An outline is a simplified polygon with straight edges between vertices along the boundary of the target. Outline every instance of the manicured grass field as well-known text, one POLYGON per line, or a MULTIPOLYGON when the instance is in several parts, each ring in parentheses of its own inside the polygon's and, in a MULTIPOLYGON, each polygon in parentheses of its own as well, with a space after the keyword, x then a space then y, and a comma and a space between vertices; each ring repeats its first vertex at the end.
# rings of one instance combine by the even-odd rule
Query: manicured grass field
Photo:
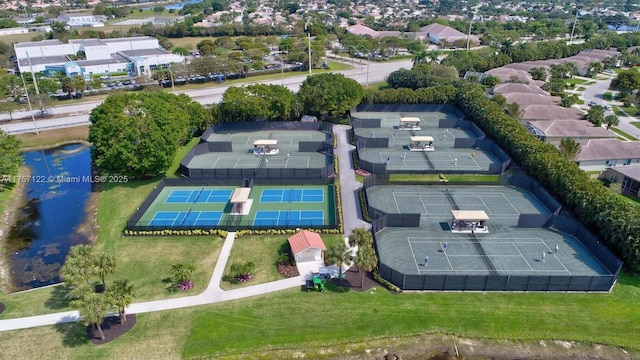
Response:
POLYGON ((613 106, 613 110, 616 115, 619 116, 635 116, 638 112, 638 108, 633 106, 629 107, 617 106, 613 106))
POLYGON ((81 140, 87 140, 89 131, 89 126, 81 126, 77 127, 43 131, 37 136, 35 133, 19 134, 15 137, 22 142, 22 148, 35 148, 44 146, 49 147, 54 147, 58 144, 61 144, 67 142, 81 140))
POLYGON ((638 128, 640 128, 640 122, 636 122, 638 121, 634 122, 630 122, 630 124, 638 128))
POLYGON ((612 99, 612 93, 610 92, 605 92, 603 95, 603 100, 607 101, 611 101, 612 99))
POLYGON ((205 306, 138 315, 137 323, 132 331, 115 341, 97 347, 87 342, 82 325, 74 324, 43 327, 3 333, 0 339, 0 347, 7 358, 42 359, 42 354, 54 354, 58 358, 180 358, 238 356, 276 358, 278 349, 292 349, 307 353, 308 358, 320 357, 320 352, 331 348, 336 354, 347 343, 390 337, 402 337, 425 333, 448 333, 464 337, 520 341, 559 340, 611 344, 630 350, 640 351, 637 335, 640 330, 640 278, 622 274, 613 292, 608 294, 524 293, 405 293, 395 296, 380 288, 371 292, 359 293, 337 289, 330 284, 324 293, 309 293, 294 289, 247 299, 205 306))

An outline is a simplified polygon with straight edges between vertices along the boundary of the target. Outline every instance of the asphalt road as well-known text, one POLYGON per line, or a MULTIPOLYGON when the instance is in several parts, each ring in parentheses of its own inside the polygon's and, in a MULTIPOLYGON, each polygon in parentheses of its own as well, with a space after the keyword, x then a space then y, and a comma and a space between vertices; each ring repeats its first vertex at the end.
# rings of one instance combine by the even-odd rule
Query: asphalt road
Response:
MULTIPOLYGON (((618 101, 605 101, 603 98, 604 93, 608 91, 611 82, 611 78, 604 80, 596 80, 595 84, 588 86, 582 85, 580 86, 585 86, 585 90, 581 96, 585 103, 585 111, 589 110, 587 104, 589 104, 592 100, 601 105, 609 104, 614 105, 622 105, 622 103, 618 101)), ((618 128, 623 131, 640 139, 640 129, 630 124, 631 121, 635 122, 640 121, 637 117, 630 116, 626 117, 622 116, 618 116, 619 122, 618 128)), ((615 114, 611 111, 605 111, 605 116, 612 114, 615 114)))
MULTIPOLYGON (((32 121, 19 122, 0 124, 0 128, 6 132, 14 134, 34 131, 37 125, 38 130, 67 127, 88 124, 90 111, 103 101, 91 101, 76 104, 59 106, 49 109, 50 119, 36 119, 36 125, 32 121)), ((352 69, 337 72, 355 80, 361 84, 380 82, 385 80, 387 75, 401 68, 411 69, 413 61, 407 60, 379 63, 371 61, 368 66, 365 60, 360 60, 360 64, 356 61, 352 69)), ((196 101, 204 105, 220 102, 225 91, 231 85, 217 84, 203 89, 191 90, 177 90, 175 94, 187 94, 196 101)), ((293 77, 288 77, 265 81, 249 81, 243 85, 260 83, 282 85, 295 92, 299 90, 300 85, 307 77, 309 73, 301 73, 301 75, 293 77)), ((27 120, 31 118, 31 113, 27 111, 14 113, 13 118, 27 120)), ((1 114, 0 121, 9 121, 9 115, 1 114)), ((238 83, 231 86, 239 86, 238 83)))

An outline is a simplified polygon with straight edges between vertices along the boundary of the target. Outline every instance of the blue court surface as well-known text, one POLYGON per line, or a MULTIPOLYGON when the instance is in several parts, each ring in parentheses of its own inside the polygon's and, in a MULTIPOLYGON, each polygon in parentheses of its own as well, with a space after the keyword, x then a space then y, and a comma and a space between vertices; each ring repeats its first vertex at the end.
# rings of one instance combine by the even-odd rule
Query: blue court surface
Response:
POLYGON ((166 199, 165 203, 171 204, 180 203, 226 203, 230 198, 233 190, 225 189, 220 190, 198 189, 193 190, 173 190, 166 199))
POLYGON ((175 227, 188 226, 217 226, 222 218, 223 212, 221 211, 158 211, 150 222, 149 226, 175 227))
POLYGON ((255 217, 253 225, 256 226, 299 226, 324 225, 325 220, 324 217, 324 211, 320 210, 284 210, 282 211, 257 211, 255 217))
POLYGON ((263 189, 260 199, 260 203, 276 203, 299 202, 324 202, 324 189, 263 189))

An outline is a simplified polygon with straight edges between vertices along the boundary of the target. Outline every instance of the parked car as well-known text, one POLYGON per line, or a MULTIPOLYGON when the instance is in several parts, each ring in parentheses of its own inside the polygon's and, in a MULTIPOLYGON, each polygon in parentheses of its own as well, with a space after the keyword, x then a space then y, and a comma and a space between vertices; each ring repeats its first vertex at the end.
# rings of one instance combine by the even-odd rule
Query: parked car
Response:
POLYGON ((612 110, 612 106, 607 104, 608 105, 604 105, 604 110, 610 111, 612 110))
POLYGON ((589 108, 590 107, 593 106, 598 105, 596 101, 592 101, 588 103, 589 108))

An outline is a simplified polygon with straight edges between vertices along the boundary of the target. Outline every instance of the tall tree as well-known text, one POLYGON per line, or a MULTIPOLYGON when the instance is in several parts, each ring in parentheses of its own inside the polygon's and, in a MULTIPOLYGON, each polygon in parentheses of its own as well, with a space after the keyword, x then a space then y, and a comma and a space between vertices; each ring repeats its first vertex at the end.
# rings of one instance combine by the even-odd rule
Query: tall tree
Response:
POLYGON ((33 107, 39 111, 38 116, 45 117, 48 113, 48 109, 52 106, 54 101, 50 95, 46 93, 41 93, 39 94, 34 94, 30 95, 31 99, 31 103, 33 107))
POLYGON ((91 288, 91 281, 96 271, 96 257, 93 248, 89 245, 78 245, 71 248, 60 271, 61 278, 73 288, 82 287, 91 288))
POLYGON ((359 104, 364 95, 364 91, 361 85, 354 80, 345 77, 344 75, 335 73, 324 73, 307 77, 301 85, 297 95, 303 105, 304 110, 309 114, 320 115, 323 119, 327 116, 344 114, 348 110, 359 104))
POLYGON ((83 93, 86 88, 86 82, 83 76, 73 76, 75 77, 71 78, 71 83, 75 91, 78 92, 83 93))
POLYGON ((504 110, 505 114, 506 114, 513 117, 517 119, 520 119, 524 112, 524 110, 521 110, 519 104, 514 102, 515 103, 507 104, 505 105, 504 110))
POLYGON ((23 157, 20 151, 21 142, 15 136, 6 134, 1 128, 0 131, 0 152, 3 154, 0 157, 0 192, 4 191, 6 187, 11 185, 10 183, 11 175, 15 175, 18 171, 23 161, 23 157))
POLYGON ((596 126, 601 126, 604 120, 604 108, 600 105, 594 105, 588 110, 587 114, 584 115, 585 120, 587 120, 596 126))
POLYGON ((570 161, 575 161, 577 157, 581 151, 581 145, 572 138, 565 138, 561 140, 559 147, 560 152, 570 161))
POLYGON ((343 265, 351 262, 352 258, 351 251, 347 249, 346 244, 342 241, 340 241, 329 247, 326 254, 326 259, 329 263, 336 264, 339 269, 339 282, 342 282, 342 269, 343 265))
POLYGON ((364 246, 358 248, 358 251, 354 259, 354 263, 357 268, 361 271, 361 286, 363 285, 364 281, 365 272, 369 272, 376 268, 378 261, 377 257, 373 248, 371 247, 364 246))
POLYGON ((619 119, 616 115, 612 114, 608 115, 604 118, 604 123, 606 124, 607 128, 608 129, 609 129, 613 126, 617 126, 619 123, 619 119))
POLYGON ((617 77, 612 80, 610 87, 615 90, 619 90, 623 97, 631 93, 635 90, 640 89, 640 72, 633 69, 629 70, 624 70, 618 73, 617 77))
POLYGON ((362 227, 353 229, 348 238, 349 246, 353 247, 358 246, 358 248, 367 247, 372 247, 373 243, 373 237, 370 231, 362 227))
POLYGON ((105 338, 101 325, 108 313, 109 305, 105 296, 106 295, 91 292, 79 299, 72 302, 72 303, 79 311, 84 321, 85 325, 89 326, 93 326, 97 328, 100 335, 101 339, 105 338))
POLYGON ((125 311, 126 307, 132 303, 135 293, 131 284, 125 279, 120 279, 115 281, 107 293, 107 297, 109 302, 111 306, 115 307, 119 315, 120 323, 126 322, 126 315, 125 311))
POLYGON ((115 258, 111 255, 100 252, 95 255, 95 261, 96 273, 99 277, 102 283, 103 287, 103 291, 107 291, 106 280, 107 276, 115 273, 116 269, 116 265, 115 258))
POLYGON ((92 144, 92 159, 98 168, 107 173, 127 175, 132 178, 144 178, 164 173, 170 165, 179 146, 185 142, 192 134, 193 127, 200 121, 210 121, 209 112, 203 111, 196 113, 192 110, 200 106, 185 95, 178 96, 161 92, 151 93, 131 93, 111 95, 100 105, 91 111, 90 120, 92 124, 89 134, 89 140, 92 144))

